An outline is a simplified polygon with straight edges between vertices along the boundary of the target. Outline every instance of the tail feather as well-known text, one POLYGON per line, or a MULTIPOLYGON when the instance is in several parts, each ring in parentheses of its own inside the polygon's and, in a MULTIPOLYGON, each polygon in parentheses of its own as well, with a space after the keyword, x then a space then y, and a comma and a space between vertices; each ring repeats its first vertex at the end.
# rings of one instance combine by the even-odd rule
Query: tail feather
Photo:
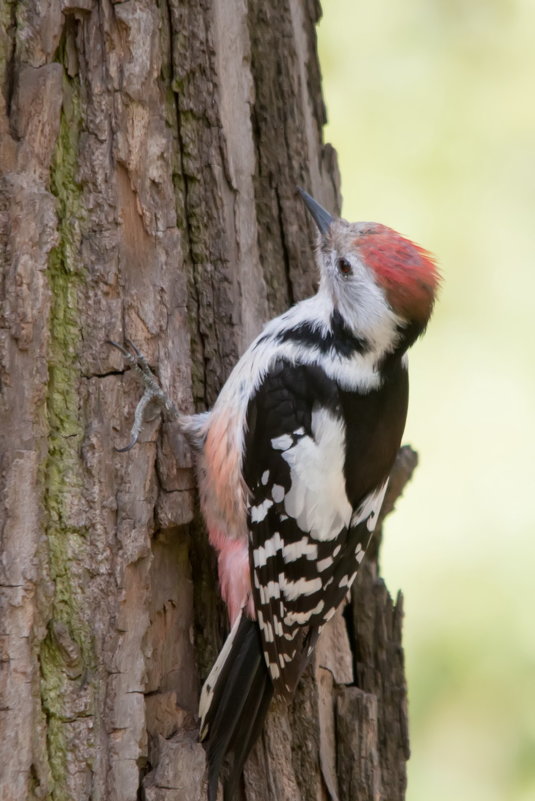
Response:
MULTIPOLYGON (((250 653, 250 636, 246 636, 245 642, 238 636, 229 657, 232 661, 230 674, 226 683, 221 682, 214 693, 215 714, 213 721, 208 724, 207 753, 209 768, 209 787, 214 799, 217 791, 217 780, 224 761, 228 772, 234 777, 233 751, 230 747, 232 740, 240 739, 244 720, 244 713, 249 706, 260 661, 256 652, 250 653)), ((221 679, 226 678, 222 672, 221 679)))
POLYGON ((201 734, 206 749, 209 775, 208 792, 208 801, 216 801, 218 780, 221 773, 223 780, 225 801, 232 801, 248 754, 260 732, 273 692, 273 687, 263 655, 260 634, 257 623, 248 619, 243 613, 223 647, 224 661, 218 660, 206 682, 201 698, 202 717, 201 734))
POLYGON ((258 672, 256 684, 251 689, 250 697, 252 702, 247 714, 243 716, 245 720, 245 727, 241 734, 237 730, 228 747, 233 753, 233 765, 232 776, 225 781, 224 788, 224 801, 233 801, 244 765, 250 751, 261 732, 265 717, 273 695, 273 686, 270 680, 265 681, 264 673, 258 672))

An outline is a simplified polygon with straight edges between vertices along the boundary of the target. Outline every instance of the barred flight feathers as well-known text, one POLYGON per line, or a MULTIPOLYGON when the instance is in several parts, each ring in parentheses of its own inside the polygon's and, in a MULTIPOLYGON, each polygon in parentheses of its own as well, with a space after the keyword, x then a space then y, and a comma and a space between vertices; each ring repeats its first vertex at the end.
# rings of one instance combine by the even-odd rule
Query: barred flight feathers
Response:
MULTIPOLYGON (((352 498, 347 493, 352 461, 346 450, 348 422, 344 418, 341 393, 337 385, 318 366, 294 365, 279 359, 249 403, 244 474, 250 493, 249 507, 250 557, 255 609, 262 636, 264 655, 276 690, 289 697, 293 692, 321 630, 343 600, 353 581, 379 514, 390 468, 369 463, 369 472, 375 484, 365 497, 352 485, 352 498)), ((395 457, 396 443, 391 451, 395 457)))

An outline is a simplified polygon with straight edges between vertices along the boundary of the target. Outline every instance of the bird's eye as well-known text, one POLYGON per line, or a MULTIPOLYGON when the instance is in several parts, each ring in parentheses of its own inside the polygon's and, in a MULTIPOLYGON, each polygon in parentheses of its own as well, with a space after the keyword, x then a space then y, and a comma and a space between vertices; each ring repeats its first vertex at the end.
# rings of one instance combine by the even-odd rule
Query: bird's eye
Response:
POLYGON ((352 274, 352 268, 350 263, 347 259, 342 257, 337 260, 337 267, 340 274, 346 277, 352 274))

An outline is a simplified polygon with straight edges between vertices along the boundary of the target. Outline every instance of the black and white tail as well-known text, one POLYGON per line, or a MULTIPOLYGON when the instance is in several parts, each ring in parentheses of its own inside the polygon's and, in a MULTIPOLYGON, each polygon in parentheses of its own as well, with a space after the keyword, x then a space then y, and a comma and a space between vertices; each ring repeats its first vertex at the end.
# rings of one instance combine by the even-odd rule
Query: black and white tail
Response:
POLYGON ((245 761, 259 734, 273 694, 273 686, 263 654, 261 638, 258 623, 247 618, 243 612, 235 623, 202 689, 199 711, 201 719, 201 737, 207 753, 208 773, 208 801, 216 801, 218 780, 221 775, 224 789, 224 801, 233 801, 245 761))

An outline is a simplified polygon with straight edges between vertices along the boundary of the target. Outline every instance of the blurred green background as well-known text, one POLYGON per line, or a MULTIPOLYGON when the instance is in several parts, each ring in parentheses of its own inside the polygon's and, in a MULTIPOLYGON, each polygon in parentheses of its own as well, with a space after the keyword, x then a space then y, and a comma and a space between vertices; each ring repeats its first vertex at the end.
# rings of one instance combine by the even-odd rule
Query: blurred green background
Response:
POLYGON ((391 593, 402 587, 406 602, 405 639, 410 701, 412 758, 409 764, 408 801, 523 801, 535 800, 535 434, 535 334, 534 330, 535 260, 535 4, 532 0, 393 0, 324 0, 319 39, 329 123, 324 137, 337 148, 342 177, 343 215, 353 220, 377 220, 395 228, 437 254, 445 282, 427 337, 413 350, 411 360, 412 397, 406 440, 417 448, 422 459, 416 476, 387 526, 381 565, 391 593))

